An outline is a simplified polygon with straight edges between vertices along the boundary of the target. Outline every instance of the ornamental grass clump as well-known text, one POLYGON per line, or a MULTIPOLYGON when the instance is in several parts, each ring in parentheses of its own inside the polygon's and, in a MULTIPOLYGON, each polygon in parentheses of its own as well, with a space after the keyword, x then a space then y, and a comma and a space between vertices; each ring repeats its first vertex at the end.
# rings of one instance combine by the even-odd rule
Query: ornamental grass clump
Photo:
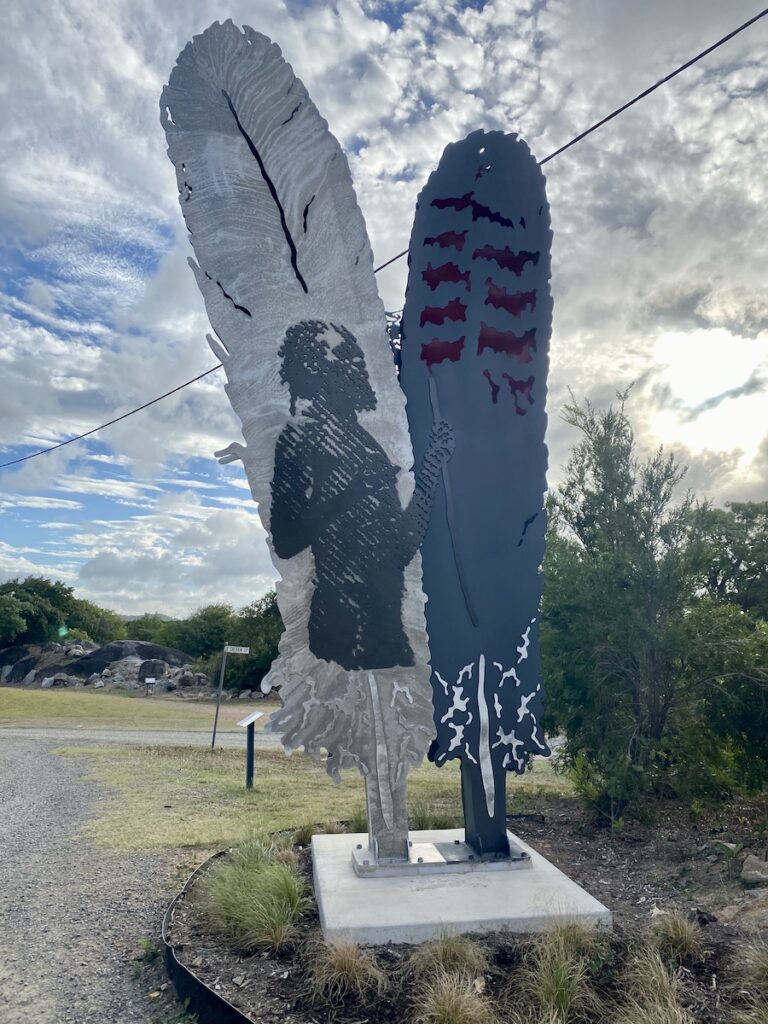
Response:
POLYGON ((697 960, 702 954, 702 942, 701 929, 697 922, 689 920, 678 912, 662 913, 654 919, 651 930, 653 943, 661 955, 679 964, 685 960, 697 960))
POLYGON ((254 842, 236 850, 228 858, 213 865, 202 882, 206 911, 211 926, 228 937, 240 949, 246 952, 261 950, 278 950, 292 942, 296 934, 295 922, 309 907, 311 902, 306 893, 306 884, 294 866, 274 861, 275 851, 270 854, 254 842))
POLYGON ((464 974, 440 971, 432 976, 416 989, 411 1020, 413 1024, 498 1024, 499 1018, 490 1000, 481 993, 475 983, 464 974))
POLYGON ((681 990, 679 973, 664 962, 658 950, 650 946, 643 946, 636 949, 631 956, 625 976, 627 997, 618 1007, 612 1007, 609 1016, 611 1024, 695 1024, 694 1018, 680 1001, 681 990))
POLYGON ((576 924, 564 923, 532 943, 522 968, 516 975, 508 994, 508 1000, 513 1006, 522 1000, 525 1006, 536 1009, 541 1019, 549 1024, 564 1024, 581 1019, 589 1012, 598 1013, 600 1002, 590 983, 590 959, 598 940, 576 924))
POLYGON ((753 939, 745 948, 741 962, 741 973, 745 987, 768 1001, 768 942, 761 939, 753 939))
POLYGON ((332 1003, 338 1002, 351 994, 362 1001, 376 994, 381 995, 387 987, 387 978, 371 956, 354 943, 331 942, 319 943, 309 954, 309 988, 313 997, 320 998, 332 1003))
POLYGON ((459 974, 471 980, 483 975, 489 968, 488 956, 480 945, 463 935, 445 935, 433 940, 424 942, 415 949, 409 958, 408 967, 415 978, 424 981, 441 973, 459 974))

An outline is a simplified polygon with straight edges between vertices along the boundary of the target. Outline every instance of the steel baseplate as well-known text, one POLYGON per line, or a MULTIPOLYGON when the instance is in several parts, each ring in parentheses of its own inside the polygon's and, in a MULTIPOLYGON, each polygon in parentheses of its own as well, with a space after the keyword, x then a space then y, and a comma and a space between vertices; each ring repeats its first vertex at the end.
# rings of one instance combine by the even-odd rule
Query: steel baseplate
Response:
POLYGON ((433 842, 408 840, 409 858, 407 862, 395 862, 377 861, 366 843, 355 843, 352 853, 352 862, 355 873, 361 877, 390 877, 420 875, 516 870, 531 867, 531 858, 508 831, 509 856, 495 855, 481 857, 465 842, 457 838, 433 842))

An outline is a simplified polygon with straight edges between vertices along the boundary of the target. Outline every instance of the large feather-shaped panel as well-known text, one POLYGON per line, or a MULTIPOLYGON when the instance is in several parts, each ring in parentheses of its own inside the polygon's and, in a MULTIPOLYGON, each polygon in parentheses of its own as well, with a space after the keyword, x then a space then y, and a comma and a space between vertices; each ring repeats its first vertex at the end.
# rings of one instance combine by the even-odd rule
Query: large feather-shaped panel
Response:
POLYGON ((403 323, 401 375, 416 458, 425 450, 434 420, 443 418, 452 426, 457 444, 452 460, 443 470, 443 493, 438 497, 422 550, 437 737, 430 756, 439 765, 453 758, 461 758, 463 799, 468 840, 482 853, 504 853, 506 846, 505 772, 522 772, 529 754, 546 752, 541 721, 538 621, 545 528, 543 502, 547 461, 545 397, 552 304, 549 287, 551 235, 543 175, 525 143, 514 136, 479 131, 448 147, 420 195, 409 250, 410 267, 403 323))
POLYGON ((196 257, 191 264, 217 338, 208 340, 226 368, 228 397, 241 421, 246 446, 232 445, 222 461, 242 458, 280 576, 278 601, 286 628, 266 688, 279 684, 284 708, 271 720, 288 750, 303 746, 313 757, 330 750, 329 771, 356 764, 363 773, 384 833, 405 820, 403 789, 408 766, 419 761, 432 733, 418 545, 400 520, 413 496, 412 455, 404 408, 387 345, 385 316, 374 279, 371 250, 344 154, 276 44, 254 30, 228 22, 211 26, 183 49, 161 98, 161 117, 177 178, 180 202, 196 257))

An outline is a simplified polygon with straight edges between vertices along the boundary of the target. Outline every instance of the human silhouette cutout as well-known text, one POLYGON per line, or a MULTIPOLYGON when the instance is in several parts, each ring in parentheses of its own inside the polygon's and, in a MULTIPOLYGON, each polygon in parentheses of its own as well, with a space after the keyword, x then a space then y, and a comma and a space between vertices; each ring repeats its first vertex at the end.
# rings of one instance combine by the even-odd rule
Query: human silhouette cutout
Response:
POLYGON ((312 319, 289 328, 280 351, 282 380, 289 386, 292 418, 277 441, 272 487, 271 530, 275 553, 286 560, 311 547, 315 565, 315 583, 308 626, 310 650, 317 658, 332 661, 350 671, 414 665, 414 656, 403 627, 401 611, 405 570, 419 548, 428 520, 443 461, 449 458, 454 448, 452 431, 447 423, 436 424, 408 506, 403 509, 397 489, 398 467, 391 462, 382 447, 358 420, 358 414, 376 408, 376 398, 368 377, 364 355, 354 335, 343 326, 312 319))

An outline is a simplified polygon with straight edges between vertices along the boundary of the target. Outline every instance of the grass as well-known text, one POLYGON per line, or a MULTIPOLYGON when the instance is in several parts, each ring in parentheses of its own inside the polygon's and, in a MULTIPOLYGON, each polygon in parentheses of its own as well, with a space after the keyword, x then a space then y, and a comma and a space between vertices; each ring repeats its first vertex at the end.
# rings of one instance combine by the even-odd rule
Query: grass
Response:
POLYGON ((313 996, 335 1004, 350 994, 363 1001, 374 994, 382 995, 387 986, 387 977, 377 965, 371 955, 353 943, 332 942, 318 944, 310 954, 309 989, 313 996))
MULTIPOLYGON (((213 726, 213 702, 193 702, 156 696, 148 699, 141 693, 106 693, 90 690, 34 690, 0 687, 0 726, 27 727, 70 727, 88 729, 147 729, 183 731, 207 730, 213 726)), ((244 714, 244 704, 224 702, 221 707, 219 726, 222 731, 243 731, 235 724, 244 714)), ((259 702, 259 708, 267 712, 274 711, 279 705, 274 702, 259 702)))
MULTIPOLYGON (((59 753, 85 761, 87 778, 104 784, 109 791, 98 805, 97 814, 86 827, 89 835, 98 845, 124 851, 155 850, 174 847, 206 847, 231 845, 254 832, 294 831, 297 822, 303 823, 293 837, 304 846, 313 833, 329 827, 311 823, 348 821, 360 803, 363 784, 359 776, 347 771, 338 787, 328 778, 322 765, 299 754, 289 757, 278 750, 257 750, 253 790, 244 789, 244 753, 238 750, 161 746, 89 746, 60 747, 59 753)), ((460 806, 460 781, 457 761, 437 771, 432 765, 422 765, 409 776, 409 800, 423 800, 437 808, 452 808, 455 814, 460 806)), ((519 781, 510 779, 510 797, 529 798, 543 791, 565 794, 572 792, 567 782, 554 774, 548 762, 541 761, 519 781)))
POLYGON ((499 1018, 490 1000, 464 975, 442 971, 432 977, 418 988, 415 995, 413 1014, 411 1019, 414 1024, 496 1024, 499 1018))
POLYGON ((508 992, 508 999, 513 1003, 521 997, 530 1006, 536 1008, 543 1020, 555 1024, 568 1024, 589 1011, 597 1011, 600 1003, 590 984, 590 958, 597 947, 598 938, 586 929, 574 923, 566 922, 533 941, 521 969, 515 976, 508 992))
POLYGON ((745 985, 758 995, 768 1000, 768 942, 760 939, 754 939, 746 947, 741 956, 741 974, 745 985))
POLYGON ((637 948, 631 956, 626 973, 627 997, 621 1005, 612 1009, 610 1016, 612 1024, 695 1024, 694 1018, 680 1002, 680 984, 678 972, 671 969, 664 963, 658 949, 645 945, 637 948))
POLYGON ((293 942, 296 936, 296 921, 311 905, 304 880, 296 868, 275 861, 266 850, 256 851, 255 844, 248 842, 245 852, 238 851, 212 865, 200 883, 207 917, 212 927, 226 936, 242 951, 278 950, 293 942))
POLYGON ((471 980, 484 974, 489 968, 488 958, 483 948, 477 943, 463 935, 445 935, 435 940, 424 942, 415 948, 408 961, 410 971, 416 979, 425 980, 446 973, 460 974, 471 980))
POLYGON ((702 950, 702 940, 701 929, 697 922, 689 920, 678 912, 662 913, 654 919, 651 930, 652 941, 661 955, 679 964, 685 960, 695 960, 700 957, 702 950))

